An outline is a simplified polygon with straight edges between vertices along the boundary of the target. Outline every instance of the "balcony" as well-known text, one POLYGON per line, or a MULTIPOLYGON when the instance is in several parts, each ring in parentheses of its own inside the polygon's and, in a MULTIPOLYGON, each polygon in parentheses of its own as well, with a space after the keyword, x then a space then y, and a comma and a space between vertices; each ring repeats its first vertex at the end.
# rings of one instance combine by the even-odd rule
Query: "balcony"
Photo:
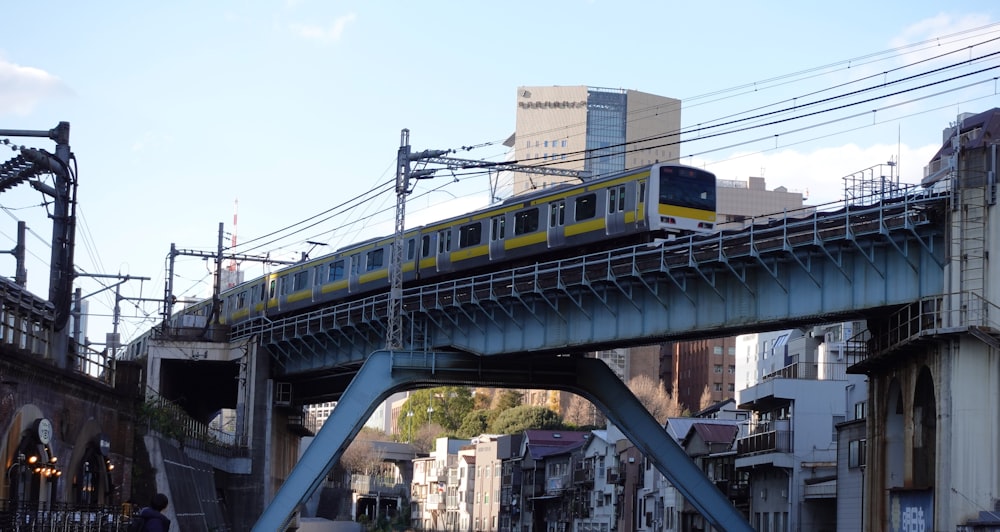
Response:
POLYGON ((846 380, 848 367, 859 359, 859 355, 848 353, 843 361, 836 361, 823 363, 798 361, 796 356, 794 362, 775 371, 763 376, 761 380, 784 379, 827 380, 846 380))
POLYGON ((593 485, 595 478, 595 473, 593 469, 589 468, 582 468, 574 470, 573 475, 573 484, 588 484, 593 485))
POLYGON ((793 449, 793 431, 789 430, 774 430, 750 435, 737 441, 738 456, 772 452, 787 453, 791 453, 793 449))
POLYGON ((835 499, 837 495, 836 492, 837 485, 835 479, 811 484, 807 482, 804 488, 803 498, 807 499, 835 499))

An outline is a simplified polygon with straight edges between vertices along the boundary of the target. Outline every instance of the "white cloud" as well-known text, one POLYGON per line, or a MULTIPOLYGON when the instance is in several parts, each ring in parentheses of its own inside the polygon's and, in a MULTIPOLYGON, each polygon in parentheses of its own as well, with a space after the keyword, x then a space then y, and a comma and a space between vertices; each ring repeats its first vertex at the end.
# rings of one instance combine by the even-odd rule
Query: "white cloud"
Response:
POLYGON ((333 23, 326 27, 317 25, 295 24, 290 24, 290 29, 297 35, 308 40, 312 40, 325 43, 336 42, 340 40, 348 24, 353 23, 357 18, 356 14, 351 13, 337 18, 333 23))
POLYGON ((70 89, 58 78, 41 69, 19 65, 0 58, 0 116, 7 114, 27 115, 42 101, 49 98, 64 96, 71 93, 70 89))

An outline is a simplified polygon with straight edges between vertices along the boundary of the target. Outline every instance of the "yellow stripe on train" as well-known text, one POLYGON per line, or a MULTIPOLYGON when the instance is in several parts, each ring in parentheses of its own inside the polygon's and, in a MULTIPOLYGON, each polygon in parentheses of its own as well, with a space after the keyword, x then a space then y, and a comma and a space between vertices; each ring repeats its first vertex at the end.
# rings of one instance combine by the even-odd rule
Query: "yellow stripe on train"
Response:
POLYGON ((660 204, 658 212, 663 216, 671 216, 681 218, 687 218, 711 222, 715 222, 716 216, 715 211, 660 204))
POLYGON ((528 246, 545 242, 547 236, 545 231, 539 231, 531 234, 512 238, 505 240, 504 247, 507 250, 528 246))

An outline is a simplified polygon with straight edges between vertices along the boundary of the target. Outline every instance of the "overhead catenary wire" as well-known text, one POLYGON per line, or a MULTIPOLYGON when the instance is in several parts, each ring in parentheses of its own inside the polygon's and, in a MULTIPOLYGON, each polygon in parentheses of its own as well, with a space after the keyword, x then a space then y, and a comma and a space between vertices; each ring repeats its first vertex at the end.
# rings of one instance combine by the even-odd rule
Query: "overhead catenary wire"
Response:
MULTIPOLYGON (((304 219, 300 221, 269 233, 241 243, 238 247, 249 251, 265 249, 270 246, 279 242, 286 241, 317 227, 339 216, 351 211, 350 206, 356 207, 361 204, 370 207, 374 204, 370 201, 366 201, 385 193, 391 186, 392 182, 385 182, 369 190, 320 213, 304 219)), ((736 120, 726 121, 726 118, 739 116, 762 109, 765 109, 769 107, 757 107, 735 114, 715 119, 714 123, 710 126, 704 126, 704 129, 695 128, 691 128, 684 130, 685 134, 690 133, 694 134, 703 131, 712 131, 712 128, 722 129, 728 126, 751 123, 755 120, 759 120, 763 121, 765 116, 777 116, 781 113, 786 112, 793 112, 788 109, 803 109, 803 105, 799 105, 753 116, 750 116, 736 120)), ((794 120, 803 119, 812 116, 819 116, 825 113, 831 113, 843 109, 848 106, 838 106, 838 107, 827 109, 825 108, 814 113, 804 114, 788 117, 782 120, 767 121, 757 125, 736 128, 731 131, 724 132, 718 131, 711 135, 706 135, 697 139, 687 139, 685 142, 700 140, 722 136, 728 134, 735 134, 752 130, 756 128, 761 128, 789 122, 794 120)), ((809 125, 782 132, 778 136, 782 135, 786 136, 796 133, 828 126, 833 123, 845 121, 867 113, 857 113, 848 117, 844 117, 825 121, 819 124, 809 125)), ((820 67, 804 70, 794 73, 767 79, 759 82, 755 82, 755 88, 777 80, 788 80, 795 76, 818 71, 830 67, 830 65, 825 65, 820 67)), ((685 102, 694 101, 731 91, 739 90, 750 86, 745 84, 743 85, 688 98, 684 100, 685 102)), ((487 170, 472 169, 459 171, 456 174, 459 179, 463 181, 467 179, 483 175, 487 170)), ((955 77, 945 80, 898 92, 880 97, 886 98, 946 83, 958 77, 955 77)), ((941 38, 916 43, 892 49, 893 50, 916 49, 917 45, 921 44, 925 45, 934 42, 940 41, 951 36, 946 36, 941 38)), ((862 59, 874 57, 887 52, 878 52, 874 54, 870 54, 842 62, 830 64, 843 66, 846 63, 854 62, 855 67, 862 59)), ((390 209, 378 210, 378 211, 352 223, 353 224, 361 224, 374 219, 380 214, 387 212, 390 209)), ((819 91, 808 92, 804 95, 811 95, 823 93, 827 93, 834 88, 847 86, 852 83, 856 83, 860 80, 854 80, 854 81, 827 88, 819 91)), ((696 151, 688 155, 683 155, 681 157, 694 156, 721 150, 725 148, 707 148, 709 149, 696 151)), ((317 233, 316 234, 324 236, 349 226, 351 224, 343 224, 335 228, 317 233)), ((521 164, 538 162, 541 165, 552 164, 539 158, 535 159, 529 159, 518 160, 521 164)), ((730 144, 730 146, 735 145, 741 145, 756 142, 760 142, 761 139, 772 138, 774 136, 760 136, 748 141, 744 141, 738 144, 730 144)), ((574 155, 582 158, 575 160, 584 160, 586 157, 586 152, 576 152, 574 155)), ((949 89, 935 94, 945 94, 960 90, 960 88, 949 89)), ((443 189, 453 184, 450 180, 434 190, 443 189)), ((622 145, 628 152, 635 151, 626 143, 622 145)), ((939 58, 942 56, 956 53, 961 50, 955 50, 935 57, 939 58)), ((882 76, 884 73, 874 74, 862 79, 870 79, 876 76, 882 76)), ((952 35, 968 34, 974 30, 967 30, 952 35)), ((870 99, 863 102, 857 102, 851 105, 858 105, 869 102, 875 99, 870 99)), ((837 95, 830 98, 847 98, 847 95, 837 95)), ((906 66, 891 70, 898 71, 913 65, 906 65, 906 66)), ((978 29, 995 27, 996 23, 988 26, 984 26, 978 29)), ((970 76, 974 75, 989 69, 983 69, 976 73, 966 74, 970 76)), ((89 241, 84 237, 84 245, 89 246, 89 241)), ((924 63, 929 60, 925 59, 913 64, 924 63)), ((870 88, 867 90, 881 90, 877 85, 876 88, 870 88)), ((824 106, 827 104, 814 103, 813 105, 820 106, 824 106)), ((497 141, 492 141, 483 145, 492 145, 497 141)), ((667 143, 660 145, 663 146, 671 145, 675 143, 667 143)), ((985 83, 991 80, 983 80, 978 83, 985 83)), ((859 128, 847 129, 848 132, 859 128)), ((919 75, 930 75, 928 72, 919 75)), ((887 106, 882 108, 883 110, 891 106, 887 106)), ((991 78, 994 82, 996 78, 991 78)), ((700 105, 700 103, 695 103, 695 105, 700 105)), ((99 256, 96 262, 99 262, 99 256)), ((925 96, 929 98, 933 96, 925 96)), ((43 262, 47 262, 46 258, 43 262)), ((968 84, 963 87, 968 87, 968 84)), ((788 81, 792 83, 795 81, 788 81)))

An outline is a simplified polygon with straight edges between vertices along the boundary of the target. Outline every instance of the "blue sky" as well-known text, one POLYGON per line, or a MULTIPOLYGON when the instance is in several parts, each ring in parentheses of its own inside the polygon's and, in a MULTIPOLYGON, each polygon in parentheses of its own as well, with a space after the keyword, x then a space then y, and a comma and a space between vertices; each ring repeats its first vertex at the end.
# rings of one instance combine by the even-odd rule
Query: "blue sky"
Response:
MULTIPOLYGON (((401 129, 409 127, 414 150, 486 145, 454 156, 472 159, 504 160, 502 141, 513 132, 517 86, 580 85, 633 89, 683 99, 682 125, 687 128, 819 99, 895 80, 998 51, 1000 4, 979 1, 843 2, 834 3, 581 1, 462 3, 432 1, 399 3, 292 1, 127 3, 20 2, 4 6, 0 20, 0 129, 48 130, 61 121, 71 122, 71 145, 79 164, 77 267, 89 273, 126 273, 152 280, 122 286, 123 296, 158 298, 163 296, 165 259, 172 242, 182 249, 215 250, 219 222, 230 232, 238 199, 237 241, 246 242, 325 211, 392 178, 401 129)), ((806 192, 812 204, 837 199, 845 175, 897 158, 903 181, 918 182, 924 164, 941 143, 941 132, 960 112, 978 112, 1000 105, 994 71, 1000 60, 992 58, 873 93, 872 97, 964 74, 964 79, 814 117, 682 145, 683 162, 708 167, 724 180, 764 176, 768 185, 806 192)), ((235 251, 292 258, 318 240, 334 247, 391 231, 393 196, 382 195, 350 213, 261 248, 240 245, 235 251), (342 229, 348 221, 371 218, 342 229)), ((46 295, 49 224, 40 194, 24 184, 0 196, 0 249, 12 249, 18 219, 29 224, 29 290, 46 295)), ((486 178, 446 186, 447 194, 414 195, 407 210, 411 224, 486 204, 486 178)), ((202 259, 179 257, 174 291, 181 296, 206 295, 209 270, 202 259)), ((126 339, 149 327, 156 306, 124 304, 120 330, 126 339)), ((106 293, 91 298, 90 340, 103 343, 113 304, 106 293)), ((12 137, 11 142, 52 150, 52 142, 12 137)), ((0 254, 0 274, 13 277, 13 258, 0 254)), ((100 289, 96 281, 80 279, 85 295, 100 289)), ((248 277, 264 272, 260 265, 247 265, 248 277)), ((15 155, 0 146, 0 163, 15 155)))

